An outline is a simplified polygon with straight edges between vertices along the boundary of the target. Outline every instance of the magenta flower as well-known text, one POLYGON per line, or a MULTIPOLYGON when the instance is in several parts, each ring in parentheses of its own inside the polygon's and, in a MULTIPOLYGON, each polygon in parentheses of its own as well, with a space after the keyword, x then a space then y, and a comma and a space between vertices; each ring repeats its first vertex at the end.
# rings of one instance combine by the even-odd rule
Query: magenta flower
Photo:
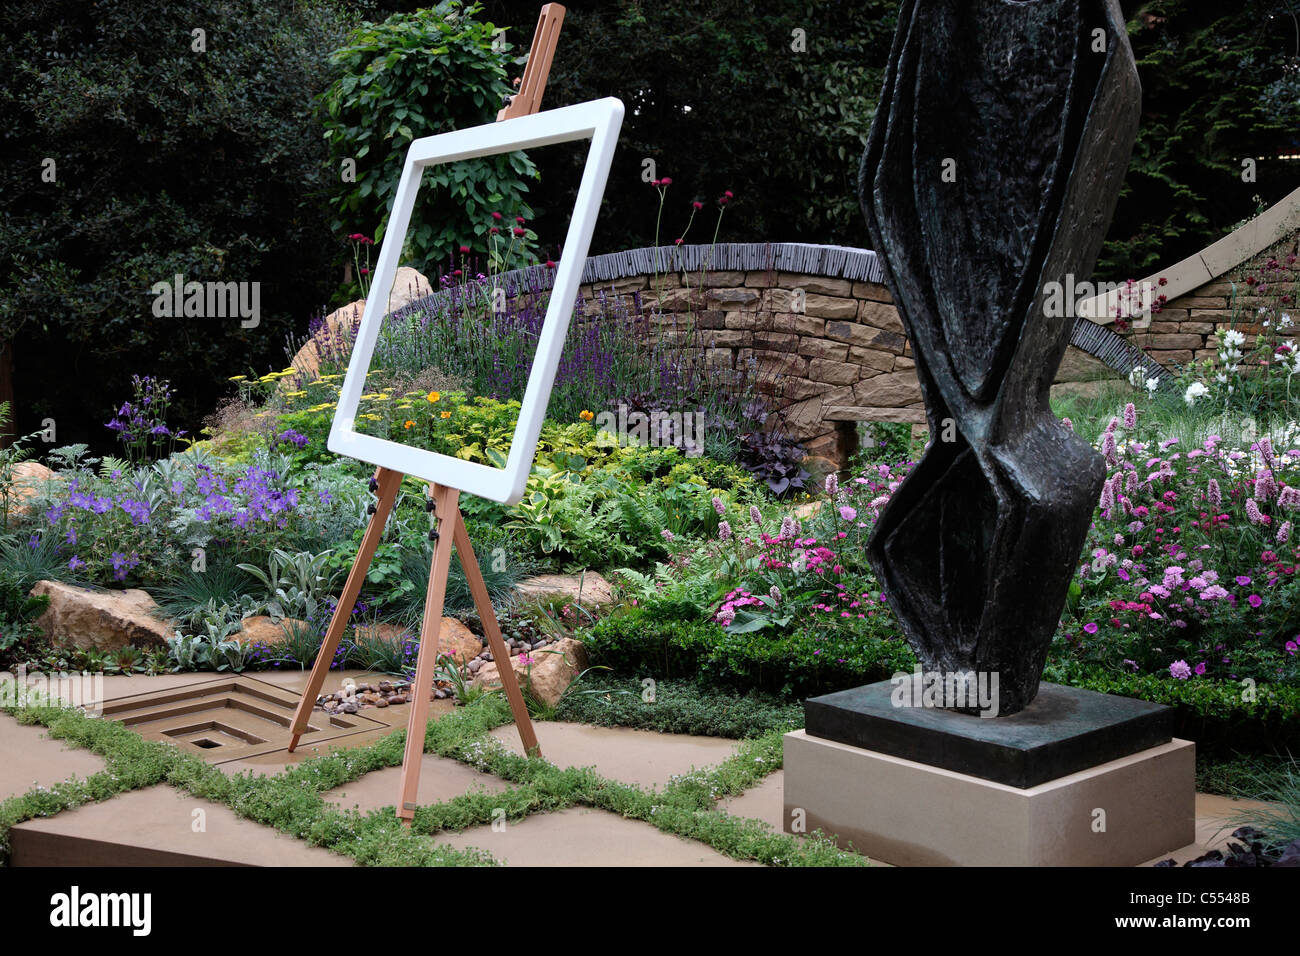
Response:
POLYGON ((1206 672, 1206 663, 1202 661, 1195 666, 1194 673, 1198 676, 1203 676, 1206 672))
POLYGON ((1095 635, 1099 630, 1098 624, 1094 622, 1090 622, 1084 625, 1083 630, 1090 635, 1095 635))
POLYGON ((1259 595, 1255 594, 1251 594, 1247 599, 1248 604, 1253 608, 1257 609, 1262 605, 1263 601, 1259 595))

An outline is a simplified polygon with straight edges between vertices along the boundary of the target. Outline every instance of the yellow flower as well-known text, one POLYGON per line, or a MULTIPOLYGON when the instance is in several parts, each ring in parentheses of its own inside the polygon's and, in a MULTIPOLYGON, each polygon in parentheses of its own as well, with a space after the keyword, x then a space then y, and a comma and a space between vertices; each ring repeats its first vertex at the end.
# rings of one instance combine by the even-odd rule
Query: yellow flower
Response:
POLYGON ((437 391, 430 391, 426 396, 428 403, 435 403, 439 401, 441 397, 440 393, 437 391))
POLYGON ((369 413, 366 413, 359 416, 361 418, 376 421, 380 421, 382 420, 381 416, 369 413))
POLYGON ((406 420, 403 427, 406 429, 409 429, 415 425, 415 422, 412 420, 406 420))
POLYGON ((580 418, 584 421, 591 421, 595 416, 591 411, 587 410, 580 411, 580 418))
POLYGON ((448 410, 441 413, 441 419, 450 419, 452 412, 448 410))
POLYGON ((240 375, 229 377, 228 381, 237 382, 246 380, 246 376, 240 375))
POLYGON ((298 390, 285 393, 287 397, 295 398, 304 396, 308 393, 304 390, 298 390))

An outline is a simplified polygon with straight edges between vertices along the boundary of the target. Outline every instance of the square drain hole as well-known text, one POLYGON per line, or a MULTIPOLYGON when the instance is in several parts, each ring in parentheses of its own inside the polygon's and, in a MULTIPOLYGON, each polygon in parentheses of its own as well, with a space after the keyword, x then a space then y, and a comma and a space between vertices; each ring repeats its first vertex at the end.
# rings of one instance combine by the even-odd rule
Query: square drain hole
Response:
MULTIPOLYGON (((212 680, 109 701, 103 704, 103 717, 123 722, 147 739, 167 741, 218 763, 287 749, 291 736, 291 723, 300 698, 293 692, 253 678, 242 676, 212 680)), ((344 720, 314 712, 300 743, 307 746, 372 730, 390 730, 388 724, 357 714, 349 714, 344 720)))

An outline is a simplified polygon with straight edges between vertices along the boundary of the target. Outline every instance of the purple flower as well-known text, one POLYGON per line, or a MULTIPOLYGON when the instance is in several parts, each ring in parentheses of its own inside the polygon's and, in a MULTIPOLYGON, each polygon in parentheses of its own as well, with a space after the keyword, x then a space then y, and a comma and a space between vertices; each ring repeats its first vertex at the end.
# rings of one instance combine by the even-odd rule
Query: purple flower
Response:
POLYGON ((729 540, 732 534, 732 530, 728 521, 724 520, 719 522, 718 537, 720 541, 725 541, 729 540))
POLYGON ((839 513, 841 518, 846 521, 854 521, 857 517, 857 511, 850 506, 846 505, 839 508, 839 513))
POLYGON ((1255 594, 1250 594, 1247 599, 1248 604, 1253 608, 1257 609, 1262 605, 1263 601, 1259 595, 1255 594))
POLYGON ((1198 676, 1203 676, 1206 672, 1207 667, 1205 662, 1203 661, 1197 664, 1193 672, 1198 676))
POLYGON ((1172 663, 1169 668, 1170 674, 1173 677, 1180 680, 1187 680, 1192 674, 1192 670, 1185 660, 1179 660, 1172 663))
POLYGON ((712 504, 715 511, 720 517, 725 515, 725 505, 719 497, 715 496, 712 499, 712 504))
POLYGON ((75 555, 69 560, 68 565, 69 570, 75 571, 85 566, 85 562, 80 559, 79 556, 75 555))
POLYGON ((1084 625, 1083 630, 1090 635, 1094 635, 1098 633, 1099 629, 1099 625, 1094 622, 1090 622, 1084 625))

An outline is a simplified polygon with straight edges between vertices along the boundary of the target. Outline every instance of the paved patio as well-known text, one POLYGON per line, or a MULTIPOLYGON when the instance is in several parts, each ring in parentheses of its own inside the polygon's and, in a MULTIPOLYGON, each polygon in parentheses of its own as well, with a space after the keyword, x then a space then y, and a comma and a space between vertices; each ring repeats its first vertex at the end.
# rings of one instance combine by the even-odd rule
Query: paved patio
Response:
MULTIPOLYGON (((348 859, 240 817, 229 809, 163 784, 121 794, 105 801, 17 825, 12 832, 12 865, 349 865, 348 859)), ((571 808, 437 836, 437 841, 460 849, 478 847, 508 865, 734 866, 751 864, 730 859, 703 843, 665 833, 647 823, 589 807, 571 808)), ((545 758, 560 767, 590 766, 606 778, 650 789, 662 789, 674 776, 721 763, 736 751, 738 741, 545 721, 536 727, 545 758)), ((10 716, 0 714, 0 799, 105 770, 103 759, 50 738, 41 727, 22 727, 10 716)), ((406 722, 408 705, 363 711, 383 727, 328 740, 290 755, 282 749, 230 761, 204 755, 225 773, 276 774, 295 763, 334 749, 368 744, 406 722)), ((425 805, 473 792, 500 792, 511 784, 456 761, 426 754, 421 768, 419 803, 425 805)), ((401 768, 376 770, 322 795, 333 806, 365 812, 394 806, 401 768)), ((720 800, 720 810, 781 828, 783 773, 777 770, 741 794, 720 800)), ((1219 796, 1197 795, 1197 843, 1169 855, 1181 862, 1227 841, 1226 819, 1249 804, 1219 796)), ((157 677, 111 677, 104 680, 104 700, 128 699, 145 691, 180 689, 223 678, 192 674, 157 677)), ((292 693, 306 684, 304 672, 250 675, 292 693)), ((509 724, 492 732, 509 750, 522 752, 515 728, 509 724)), ((347 676, 361 682, 375 675, 337 671, 325 686, 330 691, 347 676)), ((452 709, 441 700, 430 705, 434 716, 452 709)))

